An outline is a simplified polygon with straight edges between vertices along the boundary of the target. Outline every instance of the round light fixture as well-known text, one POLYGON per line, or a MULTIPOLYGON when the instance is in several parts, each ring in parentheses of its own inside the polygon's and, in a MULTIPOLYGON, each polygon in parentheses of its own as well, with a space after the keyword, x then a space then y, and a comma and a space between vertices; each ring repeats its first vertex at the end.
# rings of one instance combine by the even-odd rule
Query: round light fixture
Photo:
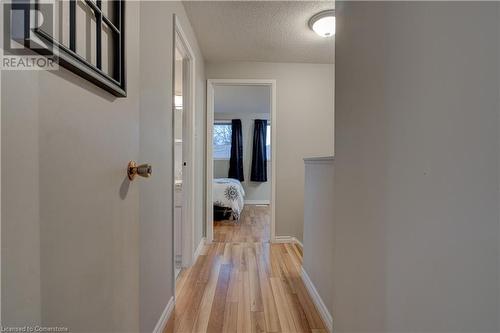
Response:
POLYGON ((314 15, 309 21, 309 27, 321 37, 330 37, 335 35, 335 10, 325 10, 314 15))

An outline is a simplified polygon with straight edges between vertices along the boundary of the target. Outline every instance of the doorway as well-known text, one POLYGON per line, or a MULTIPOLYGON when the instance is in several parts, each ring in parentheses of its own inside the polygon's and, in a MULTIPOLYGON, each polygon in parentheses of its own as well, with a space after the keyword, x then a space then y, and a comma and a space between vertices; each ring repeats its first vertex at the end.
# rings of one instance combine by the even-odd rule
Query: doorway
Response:
POLYGON ((173 222, 174 274, 176 278, 182 269, 190 266, 193 262, 194 250, 193 246, 194 240, 193 212, 194 202, 194 165, 195 161, 194 150, 194 88, 195 58, 177 17, 174 15, 175 28, 174 35, 173 80, 172 90, 173 102, 172 108, 173 124, 173 159, 174 163, 173 174, 173 222))
POLYGON ((239 80, 213 79, 207 81, 207 126, 206 195, 206 242, 219 241, 239 241, 239 237, 247 237, 240 230, 245 230, 251 238, 260 233, 259 238, 274 242, 275 232, 276 160, 276 80, 239 80), (240 133, 241 143, 240 152, 231 152, 238 139, 233 137, 235 131, 240 133), (264 166, 256 169, 254 165, 259 154, 264 154, 264 166), (239 153, 240 159, 235 163, 240 165, 241 173, 234 173, 234 159, 239 153), (264 170, 268 174, 259 180, 254 176, 264 170), (246 222, 268 220, 261 226, 246 222), (255 220, 256 214, 264 217, 255 220), (229 228, 220 232, 221 226, 229 228), (258 145, 266 147, 259 151, 258 145), (242 229, 237 231, 231 226, 242 229))

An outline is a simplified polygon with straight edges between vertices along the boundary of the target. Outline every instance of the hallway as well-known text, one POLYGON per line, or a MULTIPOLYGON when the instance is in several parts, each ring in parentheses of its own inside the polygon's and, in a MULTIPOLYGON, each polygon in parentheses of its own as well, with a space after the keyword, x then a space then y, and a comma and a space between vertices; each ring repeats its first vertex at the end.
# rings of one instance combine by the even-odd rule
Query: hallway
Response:
POLYGON ((247 205, 243 211, 240 221, 241 225, 231 226, 231 222, 217 222, 214 229, 214 237, 219 241, 205 246, 195 265, 181 273, 177 281, 175 310, 166 326, 165 333, 198 332, 327 332, 301 279, 302 248, 294 244, 269 244, 269 207, 247 205))

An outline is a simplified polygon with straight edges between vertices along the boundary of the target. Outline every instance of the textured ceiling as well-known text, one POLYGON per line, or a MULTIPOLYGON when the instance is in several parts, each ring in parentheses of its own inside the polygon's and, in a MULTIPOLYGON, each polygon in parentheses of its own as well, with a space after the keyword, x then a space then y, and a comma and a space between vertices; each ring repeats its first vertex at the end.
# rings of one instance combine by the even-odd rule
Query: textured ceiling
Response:
POLYGON ((228 113, 232 114, 237 113, 246 113, 250 114, 261 113, 270 113, 271 90, 269 86, 214 86, 214 113, 228 113))
POLYGON ((334 63, 334 37, 328 38, 321 38, 308 28, 308 21, 311 16, 323 10, 334 8, 334 1, 183 1, 184 6, 197 37, 200 46, 205 59, 209 62, 236 61, 289 62, 324 63, 334 63))

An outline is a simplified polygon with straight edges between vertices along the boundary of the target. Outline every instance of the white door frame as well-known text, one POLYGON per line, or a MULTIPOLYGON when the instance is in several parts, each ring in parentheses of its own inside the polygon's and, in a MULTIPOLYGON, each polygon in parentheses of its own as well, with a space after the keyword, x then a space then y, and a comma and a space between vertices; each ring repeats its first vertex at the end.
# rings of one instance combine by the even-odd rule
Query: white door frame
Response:
MULTIPOLYGON (((3 104, 1 103, 2 97, 1 99, 2 91, 2 72, 0 69, 0 116, 2 111, 1 105, 3 104)), ((1 199, 0 202, 0 249, 2 248, 1 245, 1 236, 2 222, 1 215, 2 217, 1 211, 2 213, 1 199)), ((2 317, 1 312, 2 314, 2 309, 1 311, 2 305, 1 307, 2 303, 1 287, 0 290, 0 326, 3 326, 2 317)), ((1 149, 1 115, 0 118, 0 174, 1 176, 1 168, 2 162, 1 158, 2 154, 1 149)), ((3 44, 3 36, 4 34, 3 27, 4 26, 0 27, 0 42, 2 46, 3 44)), ((0 17, 4 18, 4 14, 3 7, 5 6, 0 6, 0 17)), ((2 265, 1 264, 1 249, 0 252, 0 286, 1 284, 1 278, 2 274, 1 269, 2 265)), ((2 196, 1 185, 2 181, 0 176, 0 199, 2 196)))
POLYGON ((271 89, 271 96, 270 100, 271 108, 271 113, 270 117, 271 125, 271 200, 271 233, 270 238, 271 242, 275 242, 275 215, 276 209, 275 205, 276 201, 276 126, 276 80, 270 79, 207 79, 207 97, 206 148, 206 238, 206 242, 210 244, 213 240, 213 206, 212 202, 213 168, 213 157, 212 150, 213 134, 214 112, 214 86, 233 86, 237 85, 244 86, 269 86, 271 89))
MULTIPOLYGON (((194 188, 195 173, 194 169, 195 163, 195 70, 196 58, 182 27, 179 18, 174 14, 174 36, 172 58, 172 71, 173 75, 172 88, 172 164, 174 160, 175 141, 174 138, 174 123, 173 119, 175 106, 174 101, 175 91, 175 52, 176 48, 180 50, 185 59, 183 62, 183 78, 188 78, 188 82, 183 82, 183 152, 187 150, 187 154, 183 154, 183 162, 187 163, 183 170, 183 192, 184 198, 182 224, 182 266, 185 267, 192 265, 194 256, 194 206, 195 197, 194 188)), ((173 166, 172 171, 172 199, 174 200, 174 191, 175 169, 173 166)), ((173 247, 173 275, 175 280, 175 249, 173 247)), ((172 248, 174 245, 174 241, 175 234, 173 225, 172 236, 172 248)), ((172 209, 172 221, 174 221, 174 209, 172 209)))

